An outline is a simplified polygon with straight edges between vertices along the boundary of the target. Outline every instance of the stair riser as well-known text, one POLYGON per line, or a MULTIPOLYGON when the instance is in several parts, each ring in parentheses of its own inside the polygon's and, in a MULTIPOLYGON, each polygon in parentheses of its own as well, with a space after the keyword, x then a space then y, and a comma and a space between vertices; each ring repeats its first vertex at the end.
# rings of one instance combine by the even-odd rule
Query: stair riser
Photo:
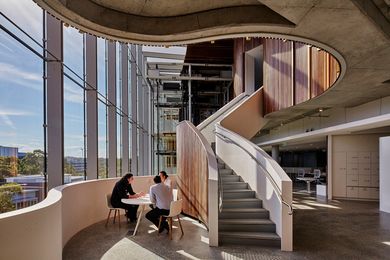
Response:
POLYGON ((248 184, 246 183, 238 183, 234 184, 224 184, 223 186, 223 190, 226 191, 231 190, 244 189, 248 189, 248 184))
POLYGON ((231 213, 233 212, 228 212, 224 213, 222 210, 222 213, 219 214, 219 218, 222 219, 269 219, 269 213, 268 211, 260 212, 237 212, 231 213))
POLYGON ((232 237, 228 237, 220 236, 219 238, 219 242, 222 244, 230 244, 249 245, 264 246, 279 247, 280 249, 281 244, 280 240, 276 240, 258 239, 236 238, 232 237))
POLYGON ((262 207, 262 201, 260 200, 256 201, 248 201, 242 202, 244 201, 232 202, 223 202, 223 208, 258 208, 262 207))
POLYGON ((222 182, 238 182, 240 181, 240 177, 235 175, 227 176, 223 176, 222 174, 221 179, 222 177, 222 182))
POLYGON ((225 174, 229 175, 233 174, 233 171, 229 169, 220 169, 219 172, 221 174, 225 174))
POLYGON ((255 198, 255 192, 253 191, 248 190, 248 192, 224 192, 223 195, 223 199, 227 199, 244 198, 255 198))
POLYGON ((225 168, 225 164, 223 163, 217 163, 218 165, 219 170, 220 169, 224 169, 225 168))
POLYGON ((221 177, 224 176, 237 176, 232 173, 233 172, 227 173, 221 173, 220 171, 220 175, 221 177))
POLYGON ((274 232, 276 231, 275 226, 274 224, 224 224, 220 222, 219 225, 219 231, 225 231, 230 232, 228 231, 239 232, 274 232))

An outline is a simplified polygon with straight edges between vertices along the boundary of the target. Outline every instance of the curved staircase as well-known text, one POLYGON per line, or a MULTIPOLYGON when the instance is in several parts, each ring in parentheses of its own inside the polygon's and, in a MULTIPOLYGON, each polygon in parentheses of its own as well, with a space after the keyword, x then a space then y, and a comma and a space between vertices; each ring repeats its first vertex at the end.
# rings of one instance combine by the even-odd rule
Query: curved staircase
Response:
POLYGON ((275 233, 276 226, 269 218, 269 212, 262 207, 262 201, 256 197, 256 193, 250 188, 248 184, 243 181, 241 177, 237 175, 218 158, 218 167, 219 175, 222 181, 222 188, 223 192, 222 203, 222 210, 219 214, 219 240, 221 244, 245 244, 258 245, 275 246, 280 247, 280 237, 275 233))

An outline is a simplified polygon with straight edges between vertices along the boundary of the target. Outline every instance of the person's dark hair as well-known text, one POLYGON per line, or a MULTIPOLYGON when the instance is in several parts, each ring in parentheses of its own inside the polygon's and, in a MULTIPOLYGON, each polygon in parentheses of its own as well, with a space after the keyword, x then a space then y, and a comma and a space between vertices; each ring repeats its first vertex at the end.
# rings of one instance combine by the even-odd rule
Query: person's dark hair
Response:
POLYGON ((160 171, 160 172, 166 179, 168 177, 167 173, 164 171, 160 171))
POLYGON ((161 177, 158 175, 157 175, 153 178, 155 179, 153 179, 156 184, 161 183, 161 177))
POLYGON ((129 173, 125 174, 121 179, 121 182, 123 182, 127 183, 129 178, 133 177, 133 174, 129 173))

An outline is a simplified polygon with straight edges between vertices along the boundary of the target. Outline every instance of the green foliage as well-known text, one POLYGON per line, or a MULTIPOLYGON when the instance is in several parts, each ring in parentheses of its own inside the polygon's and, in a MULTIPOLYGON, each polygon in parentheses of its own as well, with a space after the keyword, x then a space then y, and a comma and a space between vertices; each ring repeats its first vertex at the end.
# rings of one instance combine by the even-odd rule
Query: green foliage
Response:
POLYGON ((15 210, 15 206, 12 202, 12 197, 15 193, 19 193, 22 192, 22 186, 16 183, 6 183, 8 184, 1 185, 0 188, 0 213, 3 213, 15 210))
POLYGON ((17 158, 15 157, 8 157, 0 156, 0 179, 5 179, 3 178, 15 176, 17 175, 17 158))
POLYGON ((64 166, 64 173, 67 174, 76 175, 76 171, 73 165, 68 162, 65 159, 64 166))
POLYGON ((23 175, 34 175, 41 174, 43 173, 44 165, 44 154, 42 150, 35 150, 31 153, 26 153, 26 155, 20 160, 19 161, 19 173, 23 175))

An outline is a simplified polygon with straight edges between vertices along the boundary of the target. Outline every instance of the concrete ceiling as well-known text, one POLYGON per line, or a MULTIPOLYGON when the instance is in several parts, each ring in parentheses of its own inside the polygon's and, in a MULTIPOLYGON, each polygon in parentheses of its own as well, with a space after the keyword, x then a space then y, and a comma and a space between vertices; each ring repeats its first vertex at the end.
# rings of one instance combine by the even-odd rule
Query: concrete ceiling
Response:
POLYGON ((182 44, 245 36, 276 37, 302 41, 319 47, 333 54, 342 64, 341 76, 334 86, 318 97, 298 105, 268 115, 269 121, 268 127, 279 125, 287 120, 292 120, 319 108, 349 107, 390 95, 390 23, 384 11, 389 2, 384 0, 263 0, 255 1, 192 1, 188 0, 174 1, 138 1, 61 0, 35 0, 38 4, 66 22, 82 30, 105 37, 128 42, 165 45, 182 44), (158 7, 165 11, 159 14, 158 7), (132 10, 130 4, 138 7, 132 10))
POLYGON ((96 3, 103 7, 121 12, 140 16, 157 17, 167 17, 187 15, 193 13, 197 13, 220 8, 240 6, 255 5, 261 5, 257 0, 222 0, 200 1, 185 1, 181 0, 177 1, 167 0, 90 0, 96 3))

